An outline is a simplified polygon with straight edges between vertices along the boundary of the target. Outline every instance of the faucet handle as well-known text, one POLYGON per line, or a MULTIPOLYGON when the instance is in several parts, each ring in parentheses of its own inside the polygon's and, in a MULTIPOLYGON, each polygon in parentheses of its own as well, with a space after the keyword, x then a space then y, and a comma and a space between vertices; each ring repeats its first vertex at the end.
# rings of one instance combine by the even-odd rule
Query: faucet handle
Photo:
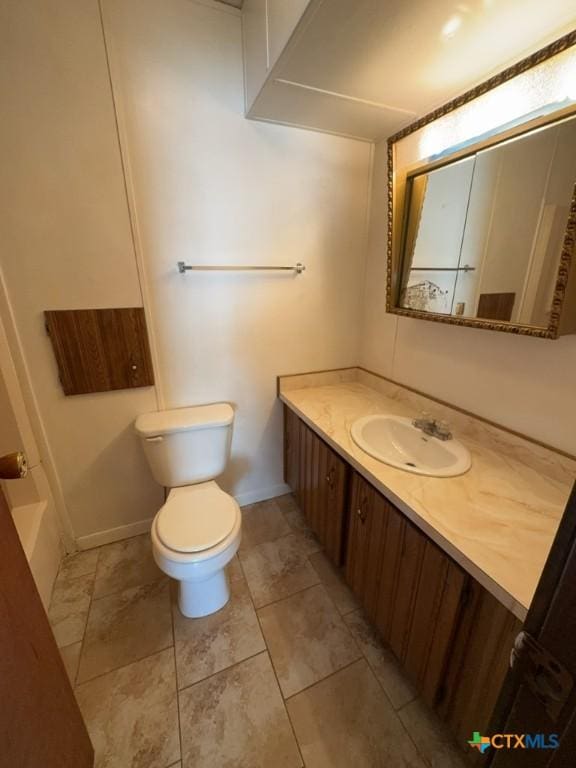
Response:
POLYGON ((435 424, 435 429, 436 435, 439 439, 444 440, 449 440, 453 438, 449 424, 446 420, 438 420, 435 424))

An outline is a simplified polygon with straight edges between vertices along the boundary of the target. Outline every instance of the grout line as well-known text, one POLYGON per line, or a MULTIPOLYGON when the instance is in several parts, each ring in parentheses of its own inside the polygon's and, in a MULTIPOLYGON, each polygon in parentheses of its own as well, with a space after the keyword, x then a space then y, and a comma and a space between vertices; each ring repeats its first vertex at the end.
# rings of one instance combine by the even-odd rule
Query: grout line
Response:
POLYGON ((93 602, 97 602, 103 599, 119 595, 130 590, 133 590, 148 586, 164 580, 170 581, 170 578, 166 574, 162 573, 161 575, 150 581, 146 581, 132 586, 125 586, 124 588, 93 597, 93 602))
POLYGON ((264 648, 248 656, 216 671, 183 687, 178 689, 178 695, 189 690, 194 687, 211 679, 222 673, 227 672, 242 664, 247 661, 267 652, 267 648, 264 648))
POLYGON ((240 558, 238 558, 239 564, 248 589, 248 592, 264 642, 266 650, 265 651, 268 657, 278 689, 284 710, 301 760, 302 766, 305 766, 305 763, 295 728, 287 708, 278 677, 273 661, 272 657, 260 619, 249 586, 240 558))
MULTIPOLYGON (((280 603, 285 601, 308 590, 318 586, 325 586, 320 580, 319 581, 301 588, 291 593, 275 599, 271 601, 258 606, 254 602, 254 607, 257 612, 261 610, 280 603)), ((254 601, 252 597, 253 603, 254 601)))
MULTIPOLYGON (((390 697, 390 696, 383 683, 379 678, 368 656, 364 651, 361 645, 352 632, 355 641, 359 647, 363 657, 368 665, 385 696, 389 702, 394 713, 398 714, 402 709, 410 704, 418 698, 417 694, 409 701, 404 703, 401 707, 396 708, 390 697)), ((361 619, 368 624, 381 646, 383 651, 388 651, 392 652, 389 646, 385 644, 383 640, 377 635, 377 631, 366 615, 361 605, 357 611, 350 612, 347 616, 357 612, 361 614, 361 619)), ((406 679, 412 685, 399 665, 399 670, 406 679)), ((396 662, 395 657, 393 662, 396 662)))
POLYGON ((84 685, 85 683, 89 683, 106 676, 107 675, 118 671, 134 664, 145 660, 172 648, 172 645, 168 645, 144 656, 132 659, 130 662, 112 668, 104 672, 102 672, 94 676, 81 681, 77 683, 77 687, 84 685))
POLYGON ((92 585, 90 593, 90 599, 86 616, 82 637, 80 641, 81 643, 80 651, 78 657, 78 661, 73 679, 71 682, 74 690, 78 685, 77 681, 84 649, 88 623, 92 606, 94 599, 94 592, 96 581, 96 577, 98 566, 100 559, 101 551, 99 551, 96 560, 96 565, 93 575, 92 585))
POLYGON ((172 581, 170 578, 169 589, 170 612, 171 618, 171 624, 173 644, 173 654, 176 694, 176 698, 178 722, 178 734, 180 753, 180 757, 183 766, 184 755, 183 748, 182 725, 182 720, 180 704, 180 695, 178 669, 176 653, 176 642, 175 621, 174 610, 175 604, 172 598, 172 581))
POLYGON ((305 692, 323 683, 343 671, 356 664, 365 660, 360 651, 360 656, 352 661, 337 669, 332 671, 327 675, 306 686, 300 690, 283 699, 288 702, 305 692))

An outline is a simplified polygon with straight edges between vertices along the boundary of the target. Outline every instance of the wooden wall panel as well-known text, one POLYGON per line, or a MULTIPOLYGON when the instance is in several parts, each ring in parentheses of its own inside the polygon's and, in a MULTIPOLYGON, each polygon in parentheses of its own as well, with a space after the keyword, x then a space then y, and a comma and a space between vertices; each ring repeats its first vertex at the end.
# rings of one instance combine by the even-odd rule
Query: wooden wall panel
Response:
POLYGON ((61 384, 66 395, 74 395, 154 385, 154 378, 143 307, 132 308, 46 311, 45 316, 46 326, 57 362, 61 384))

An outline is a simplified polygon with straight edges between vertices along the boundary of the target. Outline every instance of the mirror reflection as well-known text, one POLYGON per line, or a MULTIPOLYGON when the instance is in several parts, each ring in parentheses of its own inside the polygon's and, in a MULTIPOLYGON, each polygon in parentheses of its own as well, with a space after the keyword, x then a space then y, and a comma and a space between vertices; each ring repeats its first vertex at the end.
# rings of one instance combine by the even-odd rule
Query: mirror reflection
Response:
POLYGON ((564 237, 576 179, 576 118, 572 117, 483 150, 463 159, 408 178, 403 229, 402 268, 399 302, 400 307, 440 314, 478 318, 542 327, 548 325, 564 237))

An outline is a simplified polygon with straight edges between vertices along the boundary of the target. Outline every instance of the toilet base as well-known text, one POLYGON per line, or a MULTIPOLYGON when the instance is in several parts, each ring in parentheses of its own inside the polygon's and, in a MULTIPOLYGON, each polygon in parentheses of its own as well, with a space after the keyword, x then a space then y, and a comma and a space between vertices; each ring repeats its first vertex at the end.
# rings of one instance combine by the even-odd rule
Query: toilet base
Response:
POLYGON ((221 609, 228 601, 231 596, 226 571, 222 568, 205 580, 179 581, 179 593, 178 602, 181 613, 187 618, 197 618, 209 615, 221 609))

